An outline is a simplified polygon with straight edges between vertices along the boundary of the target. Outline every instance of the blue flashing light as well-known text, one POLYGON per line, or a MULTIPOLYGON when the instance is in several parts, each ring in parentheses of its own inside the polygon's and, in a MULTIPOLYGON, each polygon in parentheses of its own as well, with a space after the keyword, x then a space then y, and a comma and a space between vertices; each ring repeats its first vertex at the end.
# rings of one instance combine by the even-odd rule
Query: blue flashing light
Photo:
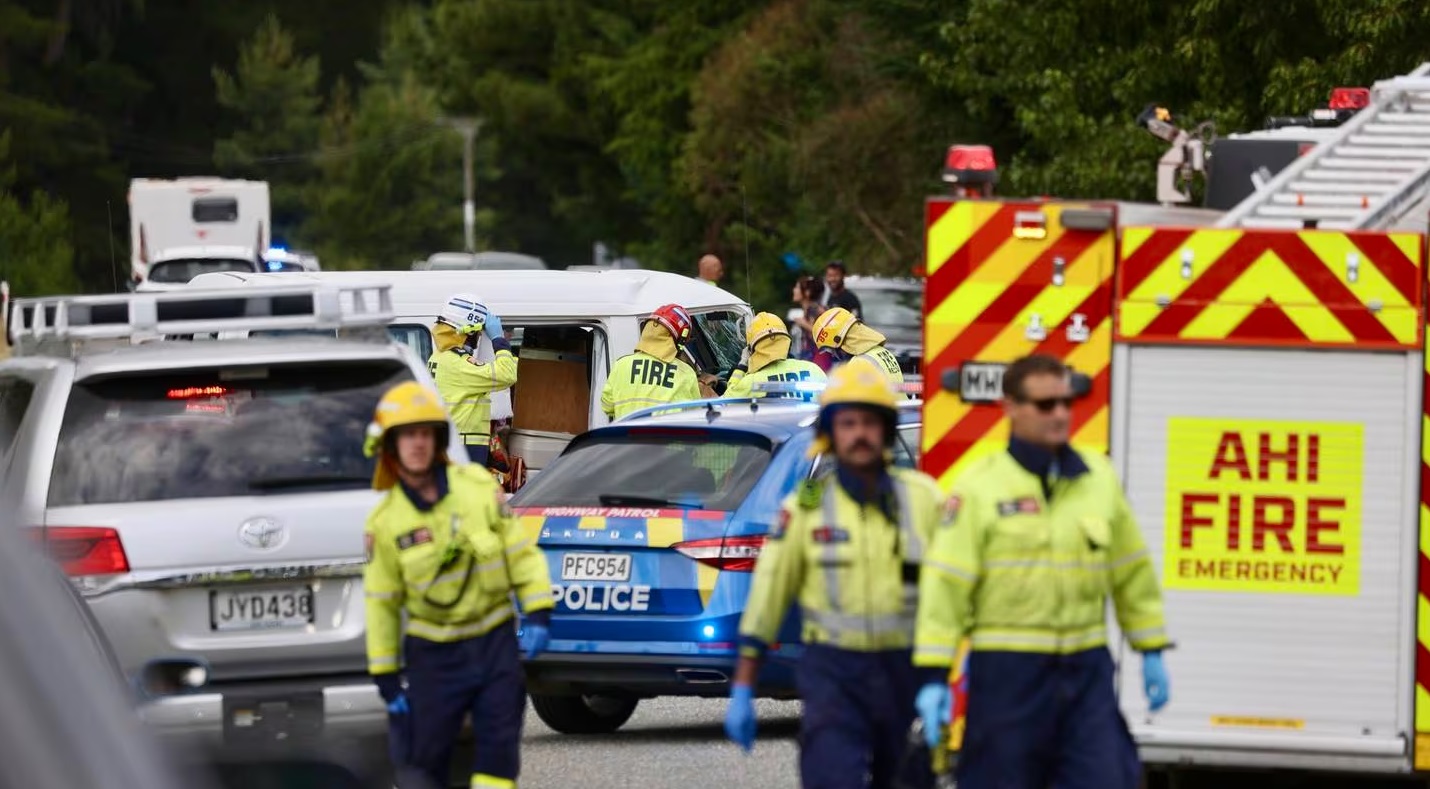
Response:
POLYGON ((702 635, 706 638, 710 638, 714 637, 716 631, 714 626, 706 624, 702 629, 702 635))
POLYGON ((275 272, 279 271, 283 268, 283 264, 281 261, 271 260, 266 262, 266 267, 271 272, 275 272))

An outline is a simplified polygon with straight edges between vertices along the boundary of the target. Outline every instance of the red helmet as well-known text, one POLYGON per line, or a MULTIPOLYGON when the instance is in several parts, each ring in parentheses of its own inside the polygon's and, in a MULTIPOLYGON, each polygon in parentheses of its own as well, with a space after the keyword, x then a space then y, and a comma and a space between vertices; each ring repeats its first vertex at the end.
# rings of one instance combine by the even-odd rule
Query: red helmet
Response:
POLYGON ((653 320, 670 332, 677 345, 681 345, 688 341, 691 336, 692 326, 692 321, 690 316, 683 307, 675 304, 668 304, 658 308, 653 312, 648 320, 653 320))

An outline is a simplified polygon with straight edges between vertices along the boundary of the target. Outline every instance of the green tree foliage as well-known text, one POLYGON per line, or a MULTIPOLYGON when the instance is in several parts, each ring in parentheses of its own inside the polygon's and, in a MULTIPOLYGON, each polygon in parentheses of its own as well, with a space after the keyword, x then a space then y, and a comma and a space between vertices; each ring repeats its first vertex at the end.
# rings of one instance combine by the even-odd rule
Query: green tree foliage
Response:
MULTIPOLYGON (((354 104, 343 82, 335 92, 323 125, 323 146, 318 157, 321 178, 310 190, 308 237, 313 239, 326 268, 403 268, 435 251, 461 248, 463 236, 462 204, 463 194, 461 141, 457 133, 440 122, 436 95, 410 72, 385 66, 367 68, 369 81, 354 104)), ((491 211, 478 215, 480 229, 491 227, 491 211)))
POLYGON ((214 161, 222 175, 269 181, 274 237, 287 238, 299 231, 306 214, 304 191, 318 174, 313 154, 318 145, 322 119, 319 92, 320 63, 316 57, 301 57, 295 50, 294 36, 281 26, 276 16, 270 14, 240 52, 234 73, 215 67, 213 71, 217 103, 238 118, 240 125, 231 136, 215 142, 214 161))
POLYGON ((1213 120, 1221 134, 1257 128, 1269 114, 1305 113, 1337 85, 1364 85, 1408 71, 1424 59, 1430 4, 1408 0, 1309 0, 1276 4, 1229 0, 774 0, 311 0, 205 4, 202 9, 133 0, 0 0, 0 128, 13 132, 9 213, 53 229, 66 214, 78 286, 94 291, 111 288, 108 244, 128 242, 123 193, 129 177, 236 173, 271 181, 277 220, 332 267, 407 267, 412 259, 461 245, 461 138, 443 119, 481 117, 475 165, 480 246, 538 254, 557 266, 589 261, 595 241, 649 265, 692 274, 696 258, 710 250, 727 260, 728 286, 765 308, 783 305, 792 275, 779 261, 789 251, 816 265, 840 257, 860 272, 903 273, 920 260, 922 201, 942 188, 937 178, 942 150, 953 142, 992 144, 1002 167, 1001 194, 1150 200, 1161 144, 1133 122, 1148 102, 1170 107, 1181 126, 1213 120))
POLYGON ((34 191, 24 201, 14 188, 15 170, 8 162, 9 134, 0 134, 0 278, 9 282, 12 294, 17 297, 40 295, 73 290, 76 284, 72 268, 73 252, 69 241, 70 229, 66 207, 43 192, 34 191))

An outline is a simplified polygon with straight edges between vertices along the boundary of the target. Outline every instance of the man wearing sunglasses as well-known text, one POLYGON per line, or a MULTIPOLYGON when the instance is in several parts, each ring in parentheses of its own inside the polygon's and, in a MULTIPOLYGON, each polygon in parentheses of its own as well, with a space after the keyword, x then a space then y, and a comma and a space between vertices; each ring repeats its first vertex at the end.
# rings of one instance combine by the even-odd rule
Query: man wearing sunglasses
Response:
MULTIPOLYGON (((1069 447, 1072 394, 1070 371, 1055 357, 1033 355, 1014 362, 1003 373, 1003 407, 1010 423, 1009 450, 978 460, 955 483, 943 525, 935 535, 922 567, 913 663, 919 668, 952 668, 961 639, 971 638, 966 732, 956 776, 960 789, 992 787, 1096 786, 1111 789, 1135 789, 1142 769, 1113 688, 1114 667, 1105 632, 1105 601, 1111 596, 1122 633, 1143 657, 1144 688, 1152 712, 1167 704, 1170 688, 1160 652, 1171 645, 1166 632, 1160 588, 1145 545, 1113 466, 1103 454, 1069 447)), ((951 691, 945 681, 922 687, 915 703, 931 746, 938 746, 951 711, 951 691)))

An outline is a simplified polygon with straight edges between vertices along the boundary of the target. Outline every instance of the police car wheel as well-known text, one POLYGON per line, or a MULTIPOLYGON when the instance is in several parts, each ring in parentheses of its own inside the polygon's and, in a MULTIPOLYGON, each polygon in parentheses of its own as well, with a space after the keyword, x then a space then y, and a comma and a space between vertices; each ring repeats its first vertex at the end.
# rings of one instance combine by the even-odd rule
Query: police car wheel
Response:
POLYGON ((563 734, 602 734, 614 732, 628 721, 637 707, 638 699, 615 696, 587 695, 565 695, 531 694, 532 705, 541 720, 553 729, 563 734))

